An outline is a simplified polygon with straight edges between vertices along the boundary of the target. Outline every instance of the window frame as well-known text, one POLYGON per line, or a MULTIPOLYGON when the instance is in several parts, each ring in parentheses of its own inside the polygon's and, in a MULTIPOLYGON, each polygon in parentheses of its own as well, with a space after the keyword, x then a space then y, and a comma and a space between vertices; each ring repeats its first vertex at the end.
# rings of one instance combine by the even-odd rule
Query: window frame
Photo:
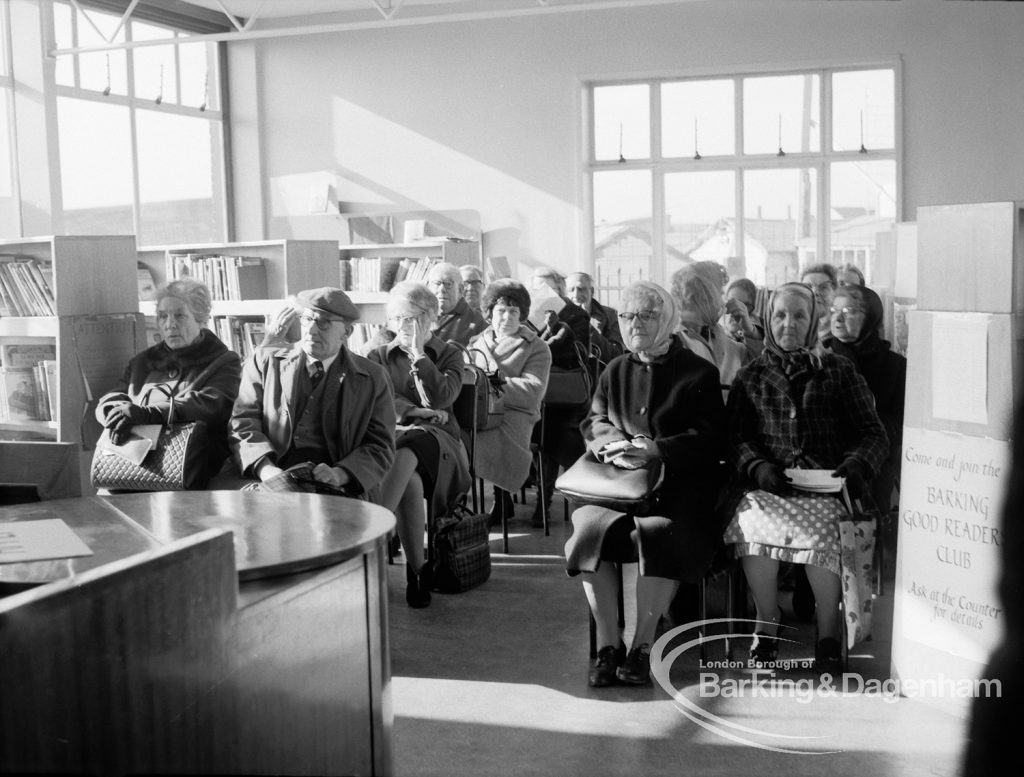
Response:
MULTIPOLYGON (((133 18, 127 19, 120 33, 128 43, 132 40, 133 22, 162 27, 171 32, 167 45, 172 46, 175 66, 173 75, 178 102, 163 100, 158 105, 152 97, 139 95, 136 91, 133 48, 126 48, 126 94, 108 93, 82 87, 78 54, 66 55, 72 57, 73 85, 53 83, 55 99, 66 98, 95 102, 99 104, 124 106, 128 110, 130 137, 130 157, 132 176, 132 216, 133 234, 143 236, 142 220, 143 204, 141 200, 138 131, 138 113, 141 109, 203 120, 217 125, 217 136, 220 147, 220 165, 216 170, 222 195, 219 216, 223 225, 222 234, 215 239, 201 242, 231 242, 234 234, 232 195, 229 172, 231 168, 229 134, 227 123, 227 60, 224 42, 212 43, 214 60, 209 75, 208 89, 217 96, 214 108, 208 104, 200 111, 199 106, 181 104, 181 70, 180 45, 211 46, 209 42, 200 41, 190 44, 186 42, 194 31, 170 26, 167 21, 148 18, 133 18)), ((71 10, 72 41, 77 46, 79 20, 77 10, 68 0, 57 0, 71 10)), ((97 8, 95 4, 82 3, 87 13, 117 14, 116 9, 97 8)))
POLYGON ((594 174, 601 172, 627 170, 650 170, 652 184, 651 279, 665 285, 666 249, 665 176, 671 173, 722 170, 732 170, 736 176, 735 206, 737 234, 744 234, 744 172, 749 170, 795 169, 810 166, 818 171, 816 207, 818 215, 814 252, 818 256, 831 256, 831 166, 837 162, 862 161, 893 161, 895 165, 895 222, 903 221, 902 60, 898 58, 875 60, 781 64, 744 68, 708 68, 616 78, 604 76, 582 77, 580 83, 580 136, 582 140, 581 196, 583 207, 581 222, 584 265, 596 277, 594 198, 594 174), (743 154, 743 81, 749 77, 815 74, 820 78, 819 116, 820 150, 815 152, 787 152, 781 157, 776 154, 743 154), (662 136, 661 85, 666 83, 705 80, 733 80, 735 153, 730 156, 707 156, 699 159, 662 156, 662 136), (891 68, 894 81, 894 145, 893 149, 834 151, 832 134, 832 77, 833 73, 891 68), (651 157, 640 160, 595 160, 595 136, 594 91, 597 87, 645 84, 649 87, 651 157))

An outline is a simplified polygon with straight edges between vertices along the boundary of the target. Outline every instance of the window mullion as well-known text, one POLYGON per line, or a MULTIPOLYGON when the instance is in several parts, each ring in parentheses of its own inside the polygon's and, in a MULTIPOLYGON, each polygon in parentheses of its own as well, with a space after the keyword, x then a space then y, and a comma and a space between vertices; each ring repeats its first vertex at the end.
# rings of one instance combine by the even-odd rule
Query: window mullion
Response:
MULTIPOLYGON (((129 122, 130 153, 132 176, 133 220, 134 235, 142 236, 141 198, 139 180, 138 122, 136 113, 138 104, 138 100, 135 90, 134 65, 133 50, 127 50, 126 55, 126 66, 129 122)), ((130 23, 125 26, 125 37, 128 41, 132 40, 133 25, 130 23)))

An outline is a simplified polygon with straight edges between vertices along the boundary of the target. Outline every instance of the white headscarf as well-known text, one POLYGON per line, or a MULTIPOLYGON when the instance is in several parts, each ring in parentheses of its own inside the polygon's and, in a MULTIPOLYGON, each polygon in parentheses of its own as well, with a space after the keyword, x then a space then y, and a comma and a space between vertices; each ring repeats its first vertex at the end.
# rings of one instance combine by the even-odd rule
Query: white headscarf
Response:
MULTIPOLYGON (((638 281, 629 285, 622 293, 623 307, 628 307, 630 302, 637 303, 650 299, 661 301, 660 315, 658 326, 651 345, 646 350, 634 352, 642 362, 651 362, 668 352, 672 342, 672 337, 678 326, 679 316, 675 300, 664 288, 650 281, 638 281)), ((623 339, 628 341, 628 332, 623 332, 623 339)))

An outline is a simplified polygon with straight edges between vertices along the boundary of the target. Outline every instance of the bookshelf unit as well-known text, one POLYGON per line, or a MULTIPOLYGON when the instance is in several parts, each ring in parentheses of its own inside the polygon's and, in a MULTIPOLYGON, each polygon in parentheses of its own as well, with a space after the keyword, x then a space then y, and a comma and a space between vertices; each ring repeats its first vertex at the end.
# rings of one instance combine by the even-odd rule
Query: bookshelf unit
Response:
MULTIPOLYGON (((140 248, 137 257, 138 262, 149 268, 156 287, 172 278, 173 256, 181 254, 200 254, 257 257, 262 258, 266 269, 268 298, 263 299, 213 300, 212 319, 233 317, 256 321, 264 321, 280 309, 285 299, 305 289, 339 285, 338 246, 334 240, 319 240, 281 239, 275 240, 206 244, 189 244, 140 248)), ((155 301, 139 302, 142 311, 151 322, 155 316, 155 301)), ((210 328, 216 332, 216 322, 211 319, 210 328)))
POLYGON ((137 261, 134 236, 49 236, 0 241, 0 255, 30 258, 50 269, 43 273, 54 296, 57 315, 15 316, 0 317, 0 345, 53 345, 56 373, 53 420, 0 419, 0 439, 69 442, 92 444, 100 429, 91 416, 91 400, 110 390, 120 378, 130 358, 144 346, 144 326, 138 310, 136 275, 131 271, 137 261))

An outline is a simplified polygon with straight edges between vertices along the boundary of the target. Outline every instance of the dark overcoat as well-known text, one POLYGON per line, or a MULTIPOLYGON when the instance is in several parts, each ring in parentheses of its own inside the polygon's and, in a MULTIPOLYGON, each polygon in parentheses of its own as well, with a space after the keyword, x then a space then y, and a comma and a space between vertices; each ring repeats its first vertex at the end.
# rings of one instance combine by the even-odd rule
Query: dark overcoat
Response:
POLYGON ((638 548, 641 574, 695 582, 703 577, 721 541, 721 526, 714 511, 720 488, 725 435, 725 418, 717 368, 683 346, 675 335, 667 354, 648 364, 632 353, 615 358, 600 376, 590 412, 580 427, 589 450, 595 453, 608 444, 643 434, 656 442, 665 470, 655 507, 647 514, 623 518, 623 513, 591 506, 579 507, 573 514, 574 534, 566 545, 569 573, 596 570, 599 560, 636 560, 634 545, 638 548), (621 531, 613 526, 624 519, 632 523, 631 542, 623 542, 621 531))

